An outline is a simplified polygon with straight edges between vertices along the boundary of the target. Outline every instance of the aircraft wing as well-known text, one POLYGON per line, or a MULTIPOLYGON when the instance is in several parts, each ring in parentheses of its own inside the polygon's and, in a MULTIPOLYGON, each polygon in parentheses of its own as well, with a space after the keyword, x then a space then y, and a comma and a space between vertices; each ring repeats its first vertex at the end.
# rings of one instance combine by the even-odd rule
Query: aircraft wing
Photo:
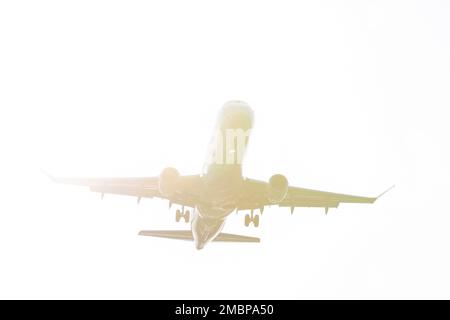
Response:
POLYGON ((165 196, 160 193, 158 185, 159 181, 159 177, 128 177, 106 178, 62 178, 56 177, 44 172, 53 182, 89 187, 91 191, 103 194, 111 194, 124 195, 136 197, 138 201, 142 198, 151 198, 156 197, 166 199, 172 203, 190 207, 195 207, 198 201, 201 184, 201 180, 200 175, 180 176, 175 192, 170 198, 165 196))
POLYGON ((296 207, 319 207, 327 209, 329 208, 337 208, 340 203, 372 203, 376 201, 377 197, 366 197, 343 194, 328 192, 296 187, 289 187, 288 192, 285 199, 277 205, 281 207, 290 207, 292 211, 296 207))
POLYGON ((367 197, 329 192, 296 187, 289 187, 285 198, 280 203, 270 203, 267 197, 267 193, 268 183, 250 179, 246 180, 247 187, 246 198, 249 200, 243 200, 239 208, 240 210, 262 208, 267 205, 277 205, 281 207, 290 207, 292 213, 296 207, 318 207, 325 208, 327 213, 328 208, 337 208, 340 203, 373 203, 382 195, 390 189, 390 188, 377 197, 367 197))

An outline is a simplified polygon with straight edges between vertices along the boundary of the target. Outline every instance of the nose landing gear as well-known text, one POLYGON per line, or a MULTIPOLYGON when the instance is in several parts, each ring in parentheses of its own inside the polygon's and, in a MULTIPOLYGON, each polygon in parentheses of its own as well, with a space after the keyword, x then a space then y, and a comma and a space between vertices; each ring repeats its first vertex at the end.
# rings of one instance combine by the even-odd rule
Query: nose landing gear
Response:
POLYGON ((177 209, 176 212, 175 218, 176 222, 178 222, 182 219, 180 218, 184 218, 184 219, 187 224, 190 220, 190 211, 188 210, 184 210, 184 207, 182 207, 182 210, 177 209))
POLYGON ((247 228, 253 221, 254 226, 257 227, 259 226, 259 218, 260 218, 258 214, 254 215, 253 210, 251 210, 251 213, 245 215, 245 219, 244 223, 247 228))

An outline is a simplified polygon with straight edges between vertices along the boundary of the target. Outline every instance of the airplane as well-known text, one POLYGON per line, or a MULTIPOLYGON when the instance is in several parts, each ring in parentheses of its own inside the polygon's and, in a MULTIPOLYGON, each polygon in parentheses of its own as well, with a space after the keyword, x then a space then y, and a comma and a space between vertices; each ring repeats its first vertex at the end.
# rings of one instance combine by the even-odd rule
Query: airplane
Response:
POLYGON ((236 100, 225 103, 219 113, 211 142, 209 146, 205 163, 201 174, 191 175, 180 175, 177 169, 170 167, 163 169, 159 176, 147 177, 85 178, 59 178, 46 173, 54 182, 84 186, 89 187, 91 191, 100 193, 103 199, 104 194, 116 194, 136 197, 138 204, 142 198, 161 198, 169 201, 169 210, 174 203, 182 208, 175 211, 176 223, 183 219, 186 223, 191 222, 191 230, 141 230, 138 235, 194 241, 196 249, 202 249, 208 243, 212 241, 235 242, 260 242, 260 238, 231 234, 222 232, 226 219, 232 212, 249 211, 245 216, 244 223, 246 227, 252 225, 258 228, 261 216, 253 211, 258 210, 262 216, 265 207, 274 205, 290 208, 291 215, 296 207, 317 207, 324 208, 327 215, 329 208, 337 208, 340 203, 373 203, 390 188, 377 197, 363 197, 315 190, 290 186, 286 177, 281 174, 274 174, 267 181, 260 181, 244 177, 242 170, 242 163, 254 120, 254 112, 246 102, 236 100))

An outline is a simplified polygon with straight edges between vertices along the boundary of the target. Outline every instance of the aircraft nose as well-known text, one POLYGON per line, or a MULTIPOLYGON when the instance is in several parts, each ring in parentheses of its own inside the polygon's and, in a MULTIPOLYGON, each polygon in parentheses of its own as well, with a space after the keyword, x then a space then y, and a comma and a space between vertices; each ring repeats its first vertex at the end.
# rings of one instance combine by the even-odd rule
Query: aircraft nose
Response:
POLYGON ((253 121, 253 112, 249 105, 242 101, 231 101, 226 103, 223 107, 222 112, 220 117, 221 119, 221 126, 224 128, 238 128, 247 129, 252 127, 253 121))
POLYGON ((250 107, 246 102, 239 100, 234 100, 226 102, 223 106, 223 110, 230 111, 239 111, 247 113, 249 113, 251 112, 251 108, 250 107))

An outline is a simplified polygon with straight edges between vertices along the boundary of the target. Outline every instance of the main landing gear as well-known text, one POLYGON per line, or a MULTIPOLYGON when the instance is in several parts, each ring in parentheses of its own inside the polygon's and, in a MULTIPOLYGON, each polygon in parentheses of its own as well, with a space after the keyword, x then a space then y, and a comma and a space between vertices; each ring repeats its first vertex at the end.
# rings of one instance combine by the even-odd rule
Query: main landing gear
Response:
POLYGON ((176 222, 178 222, 182 219, 180 218, 184 218, 184 219, 187 224, 190 220, 190 211, 188 210, 184 210, 184 206, 183 205, 182 210, 177 209, 175 218, 176 222))
POLYGON ((245 215, 245 226, 248 227, 253 221, 254 226, 257 227, 259 226, 259 218, 260 218, 258 214, 254 215, 253 210, 251 210, 251 213, 245 215))

